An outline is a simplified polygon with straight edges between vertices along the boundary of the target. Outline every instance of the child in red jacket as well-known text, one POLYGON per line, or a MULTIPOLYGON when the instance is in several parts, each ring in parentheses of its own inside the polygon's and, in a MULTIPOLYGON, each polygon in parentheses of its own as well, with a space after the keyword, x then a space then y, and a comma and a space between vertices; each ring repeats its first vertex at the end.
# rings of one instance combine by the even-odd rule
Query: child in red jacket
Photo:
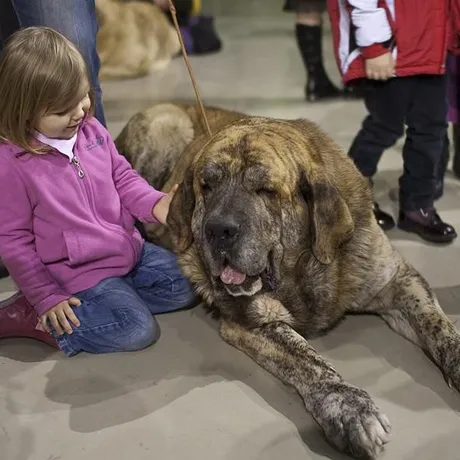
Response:
MULTIPOLYGON (((445 68, 446 54, 455 33, 458 7, 455 0, 428 0, 421 2, 414 0, 399 2, 392 0, 328 0, 328 9, 332 26, 336 57, 345 84, 365 80, 364 102, 369 113, 351 146, 349 154, 362 174, 372 180, 383 151, 392 146, 404 133, 404 126, 407 125, 406 138, 403 151, 404 171, 399 181, 400 193, 399 199, 400 207, 398 227, 406 231, 417 233, 420 237, 435 243, 447 243, 453 241, 457 236, 454 228, 441 219, 434 206, 436 195, 436 170, 441 157, 447 125, 446 121, 447 111, 445 68)), ((382 228, 389 229, 396 225, 391 215, 383 212, 375 202, 374 214, 382 228)))

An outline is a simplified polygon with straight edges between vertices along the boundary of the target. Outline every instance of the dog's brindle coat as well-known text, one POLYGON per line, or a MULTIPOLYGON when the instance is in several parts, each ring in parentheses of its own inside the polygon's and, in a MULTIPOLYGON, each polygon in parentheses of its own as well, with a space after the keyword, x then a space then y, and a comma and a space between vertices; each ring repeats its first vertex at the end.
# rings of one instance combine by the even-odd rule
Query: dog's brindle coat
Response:
POLYGON ((388 440, 391 425, 366 392, 348 383, 316 352, 306 339, 332 328, 348 313, 372 313, 380 315, 395 331, 421 347, 441 369, 448 383, 460 390, 460 335, 439 305, 434 293, 423 277, 395 251, 373 217, 371 189, 352 162, 333 140, 312 123, 302 120, 291 121, 254 117, 212 108, 206 109, 214 136, 207 140, 199 123, 199 113, 194 106, 162 104, 133 117, 116 140, 117 147, 154 186, 168 190, 175 183, 182 183, 172 202, 168 219, 168 236, 157 227, 148 230, 154 240, 170 236, 183 270, 220 323, 220 332, 224 340, 248 354, 261 366, 298 391, 308 410, 335 446, 357 458, 376 457, 388 440), (223 271, 241 277, 236 284, 223 284, 223 271))

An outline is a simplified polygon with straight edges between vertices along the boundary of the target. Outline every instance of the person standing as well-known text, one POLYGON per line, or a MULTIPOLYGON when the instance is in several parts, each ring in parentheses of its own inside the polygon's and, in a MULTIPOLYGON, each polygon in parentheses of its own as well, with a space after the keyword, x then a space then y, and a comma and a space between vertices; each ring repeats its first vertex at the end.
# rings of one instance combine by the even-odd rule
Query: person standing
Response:
POLYGON ((283 9, 286 12, 296 12, 296 19, 295 32, 297 45, 305 67, 307 75, 307 82, 305 86, 305 97, 308 102, 330 100, 344 97, 347 98, 360 98, 359 92, 352 88, 347 86, 341 90, 332 83, 324 67, 324 62, 322 41, 323 37, 323 16, 327 8, 327 4, 326 0, 286 0, 283 9))
MULTIPOLYGON (((446 129, 447 105, 445 66, 447 48, 454 50, 456 46, 457 10, 459 0, 428 0, 421 2, 414 0, 406 0, 403 5, 393 0, 349 0, 345 2, 337 0, 328 0, 328 9, 332 25, 335 53, 344 82, 366 79, 364 99, 368 113, 349 150, 349 155, 359 170, 371 183, 383 152, 394 144, 404 133, 404 126, 407 125, 406 138, 403 150, 404 169, 399 181, 399 212, 398 227, 405 231, 415 233, 424 239, 434 243, 449 243, 457 237, 455 229, 441 219, 434 206, 438 165, 441 160, 446 129), (395 28, 395 17, 399 19, 395 28)), ((395 223, 392 216, 386 213, 375 202, 374 213, 380 226, 386 230, 394 227, 395 223)))

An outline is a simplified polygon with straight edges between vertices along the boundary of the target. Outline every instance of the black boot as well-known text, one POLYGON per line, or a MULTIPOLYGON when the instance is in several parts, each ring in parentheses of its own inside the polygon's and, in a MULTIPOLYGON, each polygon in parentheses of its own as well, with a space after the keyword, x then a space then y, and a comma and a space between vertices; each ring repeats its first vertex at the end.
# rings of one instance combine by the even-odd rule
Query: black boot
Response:
POLYGON ((333 85, 326 73, 323 65, 322 42, 322 26, 312 26, 301 24, 296 24, 296 37, 298 46, 307 72, 308 78, 305 90, 306 99, 309 101, 314 101, 334 98, 338 98, 342 96, 342 92, 333 85))
POLYGON ((453 147, 453 163, 452 168, 453 172, 456 177, 460 178, 460 125, 455 125, 454 123, 453 128, 453 143, 452 141, 453 147))

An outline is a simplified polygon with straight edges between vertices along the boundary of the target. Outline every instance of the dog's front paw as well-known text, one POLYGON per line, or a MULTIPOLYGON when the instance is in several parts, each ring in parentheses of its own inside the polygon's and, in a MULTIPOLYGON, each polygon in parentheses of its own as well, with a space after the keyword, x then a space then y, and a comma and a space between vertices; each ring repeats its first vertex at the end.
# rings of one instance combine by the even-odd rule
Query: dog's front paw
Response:
POLYGON ((314 403, 312 409, 313 416, 317 422, 323 429, 328 440, 340 450, 349 454, 358 459, 376 459, 384 448, 389 439, 389 434, 391 429, 390 424, 386 416, 382 414, 366 391, 342 382, 336 383, 323 384, 314 393, 314 403))

